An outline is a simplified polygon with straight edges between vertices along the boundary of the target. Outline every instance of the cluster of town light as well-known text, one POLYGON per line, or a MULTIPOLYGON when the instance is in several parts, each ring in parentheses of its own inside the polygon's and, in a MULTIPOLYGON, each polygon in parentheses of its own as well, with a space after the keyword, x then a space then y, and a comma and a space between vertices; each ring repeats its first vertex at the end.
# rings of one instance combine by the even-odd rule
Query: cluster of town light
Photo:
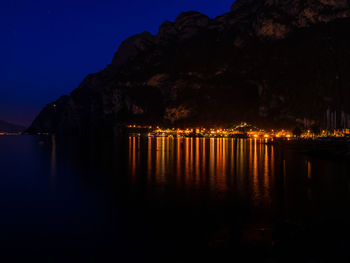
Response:
POLYGON ((19 132, 0 132, 0 136, 5 135, 20 135, 23 133, 19 132))
MULTIPOLYGON (((161 136, 182 137, 191 136, 214 137, 228 137, 244 135, 250 138, 258 138, 262 139, 277 138, 290 138, 293 136, 292 133, 284 130, 275 131, 273 130, 269 132, 263 130, 253 129, 244 132, 240 130, 236 127, 232 129, 196 128, 187 128, 183 129, 177 128, 161 128, 158 126, 154 127, 150 126, 134 125, 129 125, 126 127, 137 129, 148 129, 149 133, 147 134, 150 136, 161 136)), ((240 128, 247 127, 244 125, 239 125, 240 128)))
MULTIPOLYGON (((280 130, 272 130, 268 131, 260 129, 246 123, 242 123, 231 129, 211 128, 162 128, 158 126, 140 125, 135 124, 126 126, 131 129, 143 129, 147 130, 149 136, 156 136, 185 137, 191 136, 212 137, 227 137, 244 136, 249 138, 264 139, 271 139, 275 138, 288 139, 295 137, 292 132, 284 129, 280 130)), ((350 135, 350 130, 337 130, 331 131, 323 130, 318 134, 313 133, 311 130, 307 130, 299 135, 300 138, 309 139, 313 139, 321 137, 342 137, 350 135)))

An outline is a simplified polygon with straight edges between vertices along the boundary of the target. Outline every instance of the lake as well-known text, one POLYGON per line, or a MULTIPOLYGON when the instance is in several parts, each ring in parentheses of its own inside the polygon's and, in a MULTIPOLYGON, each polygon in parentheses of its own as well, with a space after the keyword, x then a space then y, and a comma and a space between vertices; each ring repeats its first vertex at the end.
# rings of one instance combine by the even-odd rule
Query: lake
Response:
POLYGON ((344 262, 349 260, 348 250, 350 246, 350 161, 309 156, 283 149, 259 140, 249 139, 199 138, 156 138, 132 137, 101 141, 79 140, 72 138, 57 139, 53 136, 0 136, 0 170, 1 174, 0 193, 1 211, 0 224, 1 258, 22 262, 32 259, 44 262, 80 261, 97 262, 117 261, 122 262, 201 262, 209 260, 215 262, 245 262, 258 260, 262 262, 344 262))

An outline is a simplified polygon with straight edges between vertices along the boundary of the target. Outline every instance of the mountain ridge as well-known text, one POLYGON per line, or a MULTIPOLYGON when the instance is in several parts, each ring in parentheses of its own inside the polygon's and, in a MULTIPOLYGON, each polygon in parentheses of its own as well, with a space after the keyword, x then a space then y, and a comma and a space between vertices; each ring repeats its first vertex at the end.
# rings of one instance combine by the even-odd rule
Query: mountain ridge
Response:
POLYGON ((6 121, 0 120, 0 132, 8 132, 12 133, 23 132, 26 128, 23 126, 11 123, 6 121))
POLYGON ((194 11, 181 13, 174 22, 165 21, 160 27, 157 36, 146 32, 128 38, 121 44, 112 61, 105 69, 95 74, 88 75, 79 86, 68 96, 63 96, 53 103, 47 105, 33 122, 28 132, 48 132, 64 134, 115 134, 119 127, 132 122, 172 126, 191 125, 228 125, 235 121, 248 121, 265 126, 273 126, 317 125, 328 128, 350 125, 348 91, 347 87, 350 83, 346 73, 350 68, 350 55, 346 47, 349 43, 343 32, 350 24, 350 10, 348 1, 336 0, 281 1, 275 0, 238 0, 232 6, 231 11, 213 19, 194 11))

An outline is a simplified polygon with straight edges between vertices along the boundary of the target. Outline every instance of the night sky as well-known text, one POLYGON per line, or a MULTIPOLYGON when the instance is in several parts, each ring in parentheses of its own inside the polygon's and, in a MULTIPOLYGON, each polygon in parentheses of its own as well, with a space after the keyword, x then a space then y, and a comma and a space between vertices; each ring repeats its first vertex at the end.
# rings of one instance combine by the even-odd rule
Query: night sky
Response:
POLYGON ((134 34, 149 30, 154 35, 164 20, 173 21, 181 11, 197 10, 212 17, 228 12, 234 0, 171 0, 132 0, 126 1, 108 0, 12 0, 10 1, 2 1, 0 9, 0 56, 1 60, 0 71, 0 119, 20 124, 29 125, 40 109, 48 103, 53 101, 63 94, 69 94, 83 79, 87 74, 97 72, 109 64, 121 41, 134 34))

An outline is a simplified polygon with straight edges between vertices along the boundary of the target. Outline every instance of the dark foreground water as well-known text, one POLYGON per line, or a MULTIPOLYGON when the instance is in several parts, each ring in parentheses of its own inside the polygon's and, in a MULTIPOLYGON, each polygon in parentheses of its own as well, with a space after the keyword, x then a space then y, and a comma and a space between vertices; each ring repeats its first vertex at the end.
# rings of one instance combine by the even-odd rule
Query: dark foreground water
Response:
POLYGON ((0 136, 0 257, 3 262, 26 262, 34 259, 41 262, 262 262, 348 262, 350 250, 350 165, 348 161, 306 156, 274 147, 255 140, 235 139, 212 139, 128 138, 118 141, 80 142, 75 139, 57 140, 51 137, 17 136, 0 136))

